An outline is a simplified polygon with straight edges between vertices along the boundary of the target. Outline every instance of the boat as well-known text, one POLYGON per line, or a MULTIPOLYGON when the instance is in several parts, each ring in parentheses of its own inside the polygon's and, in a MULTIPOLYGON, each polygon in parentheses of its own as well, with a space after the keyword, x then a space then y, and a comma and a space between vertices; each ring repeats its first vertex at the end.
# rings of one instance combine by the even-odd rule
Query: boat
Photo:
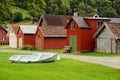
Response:
POLYGON ((9 58, 9 60, 11 63, 18 62, 28 63, 33 62, 50 62, 58 60, 60 60, 60 56, 58 54, 48 53, 33 53, 35 54, 23 55, 14 55, 9 58))

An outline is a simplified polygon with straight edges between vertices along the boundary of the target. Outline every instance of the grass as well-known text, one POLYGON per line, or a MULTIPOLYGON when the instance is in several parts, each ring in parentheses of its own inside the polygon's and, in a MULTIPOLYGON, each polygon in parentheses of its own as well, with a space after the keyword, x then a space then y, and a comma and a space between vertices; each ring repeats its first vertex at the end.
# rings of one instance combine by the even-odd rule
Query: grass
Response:
POLYGON ((97 52, 90 52, 86 53, 80 53, 76 55, 85 56, 100 56, 104 57, 108 56, 112 57, 113 56, 120 56, 120 54, 113 54, 109 53, 97 52))
MULTIPOLYGON (((83 56, 94 56, 105 57, 109 56, 107 57, 111 57, 114 56, 112 57, 116 56, 120 56, 120 54, 113 54, 109 53, 97 52, 89 52, 85 53, 77 53, 78 54, 76 55, 83 56)), ((34 51, 45 52, 58 53, 64 53, 66 51, 62 49, 61 50, 59 49, 57 50, 41 50, 43 51, 39 50, 32 50, 34 53, 34 51)), ((19 50, 19 49, 10 48, 9 45, 0 45, 0 49, 5 50, 19 50)), ((31 50, 21 50, 22 51, 26 51, 31 52, 31 50)), ((71 53, 74 54, 77 54, 75 53, 71 53)), ((72 54, 70 53, 68 53, 68 54, 72 54)))
POLYGON ((4 49, 9 47, 9 45, 0 45, 0 49, 4 49))
POLYGON ((61 49, 57 50, 42 50, 42 52, 47 52, 58 53, 64 53, 66 51, 62 49, 60 50, 61 49))
MULTIPOLYGON (((21 63, 10 63, 8 60, 8 58, 14 53, 0 53, 0 80, 119 80, 120 78, 119 73, 120 75, 120 69, 116 69, 103 66, 102 65, 94 64, 86 62, 79 61, 70 59, 62 59, 62 60, 49 63, 33 63, 29 64, 21 63)), ((17 54, 19 53, 15 53, 13 54, 17 54)))
POLYGON ((0 45, 0 50, 18 50, 14 48, 10 48, 9 45, 0 45))

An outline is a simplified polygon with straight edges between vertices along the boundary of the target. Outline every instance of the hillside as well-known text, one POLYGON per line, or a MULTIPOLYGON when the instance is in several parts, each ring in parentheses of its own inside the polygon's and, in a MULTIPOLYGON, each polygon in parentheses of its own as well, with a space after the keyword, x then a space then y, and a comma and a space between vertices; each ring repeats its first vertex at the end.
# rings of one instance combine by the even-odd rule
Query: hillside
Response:
MULTIPOLYGON (((74 11, 75 12, 79 13, 80 16, 87 14, 93 13, 97 13, 99 15, 103 17, 120 17, 120 0, 88 0, 90 1, 86 0, 23 0, 25 1, 21 0, 4 0, 0 1, 0 9, 1 7, 0 11, 1 15, 0 13, 0 22, 1 24, 6 23, 16 23, 14 20, 15 13, 19 12, 23 16, 21 20, 17 22, 17 23, 20 22, 24 22, 22 23, 27 22, 29 23, 34 22, 38 22, 40 16, 44 14, 62 15, 73 15, 74 11)), ((18 15, 17 16, 18 18, 18 15)))
MULTIPOLYGON (((17 12, 21 12, 22 14, 22 18, 23 20, 19 22, 15 22, 17 23, 24 24, 28 24, 32 23, 32 21, 33 17, 30 15, 28 10, 15 6, 11 6, 10 9, 11 13, 14 14, 17 12)), ((13 21, 13 23, 14 23, 14 22, 13 21)))

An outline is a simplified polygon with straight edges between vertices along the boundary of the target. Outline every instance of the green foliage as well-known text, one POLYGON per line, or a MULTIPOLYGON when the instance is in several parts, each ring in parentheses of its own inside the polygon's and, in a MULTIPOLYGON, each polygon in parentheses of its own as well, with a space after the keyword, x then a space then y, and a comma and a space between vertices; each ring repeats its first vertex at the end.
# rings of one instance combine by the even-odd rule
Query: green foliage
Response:
POLYGON ((0 3, 0 24, 2 24, 6 23, 6 20, 9 21, 11 16, 10 8, 9 10, 10 4, 11 2, 8 0, 1 0, 0 3), (7 4, 7 5, 6 6, 6 4, 7 4))
POLYGON ((80 3, 78 7, 79 7, 78 12, 81 16, 82 15, 95 12, 95 11, 92 7, 87 4, 83 3, 80 3))
POLYGON ((26 45, 21 48, 23 50, 35 50, 35 47, 31 45, 26 45))
POLYGON ((119 73, 120 75, 120 69, 116 69, 107 67, 100 65, 86 62, 80 61, 69 59, 64 59, 57 61, 49 63, 32 63, 28 64, 22 63, 10 63, 8 60, 10 56, 15 55, 21 55, 21 52, 20 54, 16 53, 11 53, 1 52, 0 55, 0 80, 119 80, 120 78, 119 73))
POLYGON ((81 16, 87 14, 93 13, 97 13, 99 16, 106 17, 120 17, 120 0, 1 0, 0 3, 0 24, 6 23, 10 21, 12 15, 17 12, 19 11, 20 12, 23 14, 23 18, 22 20, 26 19, 31 21, 32 19, 34 22, 34 17, 38 18, 38 20, 40 16, 46 14, 63 15, 73 15, 74 12, 78 12, 81 16))
POLYGON ((22 21, 22 19, 23 17, 21 12, 16 12, 13 16, 13 18, 12 18, 14 22, 18 22, 22 21))

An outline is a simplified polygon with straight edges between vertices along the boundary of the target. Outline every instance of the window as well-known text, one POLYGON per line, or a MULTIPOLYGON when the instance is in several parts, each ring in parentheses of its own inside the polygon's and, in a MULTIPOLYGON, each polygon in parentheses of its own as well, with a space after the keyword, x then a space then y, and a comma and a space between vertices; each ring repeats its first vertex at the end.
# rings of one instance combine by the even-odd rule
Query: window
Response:
POLYGON ((103 23, 103 20, 98 20, 97 23, 98 27, 101 27, 103 23))
POLYGON ((5 34, 5 32, 6 31, 2 30, 2 34, 5 34))
POLYGON ((75 22, 73 20, 71 23, 71 29, 74 30, 75 28, 75 22))
POLYGON ((2 37, 2 41, 5 41, 7 39, 4 37, 2 37))

